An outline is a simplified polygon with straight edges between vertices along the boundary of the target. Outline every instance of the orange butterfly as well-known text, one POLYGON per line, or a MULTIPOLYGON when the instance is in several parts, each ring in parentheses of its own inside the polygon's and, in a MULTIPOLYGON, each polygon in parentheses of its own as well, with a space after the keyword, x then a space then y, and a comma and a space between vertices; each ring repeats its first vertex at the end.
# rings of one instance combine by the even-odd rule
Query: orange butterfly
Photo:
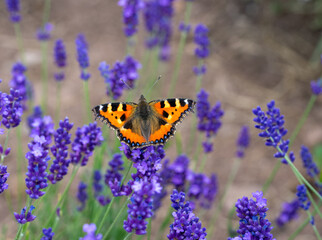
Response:
POLYGON ((156 100, 147 102, 142 94, 138 104, 131 102, 126 102, 108 103, 96 106, 92 110, 96 117, 106 122, 109 127, 115 129, 117 136, 121 142, 125 143, 132 148, 139 148, 151 145, 163 145, 170 137, 174 135, 176 130, 175 128, 178 123, 181 122, 188 112, 192 112, 196 102, 190 99, 179 98, 175 98, 163 100, 156 100))

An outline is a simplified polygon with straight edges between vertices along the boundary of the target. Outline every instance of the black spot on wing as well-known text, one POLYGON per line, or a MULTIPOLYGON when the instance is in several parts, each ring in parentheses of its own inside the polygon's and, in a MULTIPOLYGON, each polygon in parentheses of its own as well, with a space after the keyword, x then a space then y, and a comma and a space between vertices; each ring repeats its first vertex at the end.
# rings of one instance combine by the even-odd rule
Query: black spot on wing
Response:
POLYGON ((132 129, 133 128, 132 121, 131 119, 130 121, 126 122, 123 127, 126 129, 132 129))
POLYGON ((165 125, 168 123, 166 121, 161 118, 158 119, 160 125, 165 125))
POLYGON ((124 113, 120 118, 120 119, 122 122, 125 121, 126 117, 124 113))
POLYGON ((169 99, 167 100, 171 107, 175 107, 176 105, 176 99, 169 99))
POLYGON ((100 106, 102 105, 99 105, 95 107, 91 110, 95 113, 95 115, 99 114, 100 110, 100 106))
POLYGON ((180 98, 179 100, 181 108, 182 107, 186 105, 185 99, 180 98))
POLYGON ((163 108, 165 107, 165 105, 164 101, 161 101, 160 103, 160 107, 163 108))
POLYGON ((120 103, 111 103, 112 109, 112 111, 117 111, 118 107, 120 103))
POLYGON ((108 111, 107 110, 107 108, 108 104, 101 105, 102 107, 101 111, 102 110, 104 112, 108 111))
POLYGON ((162 117, 168 118, 169 114, 165 111, 163 111, 162 115, 164 116, 162 117))
POLYGON ((122 105, 122 109, 123 111, 127 111, 127 104, 123 103, 122 105))

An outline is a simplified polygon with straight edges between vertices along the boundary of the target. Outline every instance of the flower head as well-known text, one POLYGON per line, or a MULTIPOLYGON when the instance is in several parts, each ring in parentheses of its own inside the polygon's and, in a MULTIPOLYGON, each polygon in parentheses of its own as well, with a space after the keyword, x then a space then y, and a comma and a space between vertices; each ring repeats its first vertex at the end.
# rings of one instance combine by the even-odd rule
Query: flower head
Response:
POLYGON ((89 66, 88 47, 88 43, 87 43, 84 35, 83 34, 79 34, 75 40, 77 53, 77 59, 79 63, 81 69, 81 73, 80 78, 86 81, 90 78, 90 73, 86 72, 86 70, 89 66))
POLYGON ((81 240, 101 240, 103 238, 102 234, 98 234, 96 235, 95 233, 96 229, 96 225, 93 223, 89 224, 84 224, 83 227, 83 231, 88 234, 82 238, 78 239, 81 240))
POLYGON ((190 32, 191 28, 192 27, 188 24, 183 23, 185 22, 180 22, 179 27, 179 31, 183 32, 187 34, 190 32))
POLYGON ((3 94, 2 92, 2 101, 6 103, 7 104, 3 105, 0 111, 2 114, 2 119, 1 123, 8 129, 16 127, 20 124, 21 120, 21 117, 23 113, 23 109, 22 100, 23 98, 20 93, 19 90, 15 90, 11 88, 10 90, 10 94, 3 94))
POLYGON ((44 228, 42 231, 44 235, 41 239, 42 240, 52 240, 52 239, 55 234, 56 233, 52 232, 52 228, 47 228, 49 229, 44 228))
POLYGON ((31 222, 37 217, 33 215, 32 216, 32 211, 36 208, 32 205, 31 205, 27 213, 26 214, 27 208, 25 207, 22 209, 20 214, 19 214, 15 212, 14 211, 14 215, 16 219, 19 224, 25 224, 27 222, 31 222))
POLYGON ((315 81, 311 81, 311 90, 314 95, 318 95, 322 94, 322 78, 319 79, 315 81))
POLYGON ((47 23, 43 24, 45 25, 41 27, 37 30, 37 34, 36 35, 38 40, 43 41, 48 41, 50 38, 50 34, 53 29, 53 25, 52 24, 47 22, 47 23))
POLYGON ((72 128, 73 127, 73 123, 69 123, 69 119, 66 117, 64 121, 60 121, 59 126, 61 127, 56 130, 54 134, 54 138, 55 144, 51 147, 51 151, 54 157, 55 157, 52 164, 50 168, 50 174, 48 175, 48 179, 50 180, 52 184, 54 184, 58 181, 62 180, 65 175, 67 174, 70 161, 70 159, 67 159, 68 153, 68 146, 70 145, 71 141, 71 135, 69 132, 72 128))
POLYGON ((239 159, 240 158, 244 157, 244 153, 245 149, 249 146, 250 138, 249 134, 249 130, 247 126, 243 126, 240 131, 239 136, 239 138, 237 140, 237 150, 236 155, 239 159))
POLYGON ((256 240, 264 239, 271 240, 273 239, 273 235, 269 232, 272 230, 271 224, 269 220, 265 219, 267 210, 268 210, 267 205, 267 200, 263 198, 263 192, 254 192, 253 197, 257 200, 249 199, 246 197, 237 200, 236 205, 236 211, 237 215, 240 219, 239 224, 239 228, 237 232, 243 240, 248 238, 244 238, 246 236, 250 237, 248 239, 256 240))
POLYGON ((74 140, 72 144, 72 151, 70 154, 72 164, 76 164, 80 163, 82 167, 83 165, 84 167, 87 163, 89 158, 92 154, 95 148, 95 147, 100 146, 103 140, 104 140, 102 135, 101 128, 97 126, 96 122, 92 123, 88 124, 90 125, 85 125, 81 128, 77 128, 75 135, 76 135, 74 140))
POLYGON ((8 184, 6 184, 7 178, 9 177, 9 173, 7 173, 7 166, 3 165, 0 164, 0 194, 6 189, 8 188, 8 184))
MULTIPOLYGON (((255 109, 253 109, 253 112, 256 117, 252 120, 256 123, 255 128, 261 129, 261 133, 259 133, 259 136, 265 138, 267 146, 272 146, 278 150, 278 152, 274 154, 274 158, 280 158, 283 163, 287 164, 285 157, 288 151, 289 144, 289 140, 284 140, 283 138, 287 133, 287 129, 284 128, 284 116, 280 114, 280 109, 275 107, 275 101, 273 100, 267 104, 268 111, 263 112, 259 106, 255 109)), ((295 159, 293 152, 290 152, 289 157, 292 163, 295 159)))
POLYGON ((203 59, 209 56, 209 41, 208 34, 209 30, 208 29, 205 25, 201 24, 198 24, 195 29, 194 36, 194 40, 197 45, 197 47, 195 50, 195 55, 199 58, 203 59))
MULTIPOLYGON (((56 40, 54 48, 54 60, 57 67, 61 69, 65 67, 66 65, 66 59, 67 57, 64 43, 62 39, 57 39, 59 40, 56 40)), ((65 77, 64 73, 62 70, 61 72, 55 73, 55 75, 54 76, 57 81, 62 81, 65 77)))
POLYGON ((87 185, 83 182, 81 181, 79 184, 78 188, 77 197, 78 201, 82 204, 77 208, 78 211, 82 211, 85 208, 87 199, 88 199, 87 189, 87 185))
POLYGON ((206 228, 202 227, 201 223, 199 220, 199 218, 194 215, 190 206, 190 203, 185 201, 185 194, 182 192, 179 193, 175 188, 170 198, 173 204, 171 206, 176 210, 172 215, 174 218, 174 222, 170 226, 170 232, 167 236, 169 240, 182 239, 199 239, 201 240, 206 239, 206 228))
POLYGON ((20 0, 6 0, 7 9, 10 15, 10 20, 14 23, 20 22, 21 18, 20 11, 20 0))
POLYGON ((298 217, 298 210, 300 209, 300 205, 298 200, 297 198, 292 201, 283 203, 281 212, 280 213, 280 214, 276 220, 276 224, 280 227, 283 227, 285 224, 298 217))
POLYGON ((118 4, 123 7, 123 22, 125 25, 124 30, 125 36, 129 37, 133 36, 137 31, 138 19, 138 11, 144 7, 144 2, 141 0, 119 0, 118 4))
POLYGON ((172 172, 172 177, 171 181, 175 188, 180 190, 182 189, 183 191, 186 181, 186 177, 188 173, 189 162, 189 158, 187 156, 183 155, 179 155, 173 163, 170 168, 172 172))
POLYGON ((297 195, 300 206, 302 208, 305 210, 308 210, 311 204, 311 203, 308 199, 307 194, 307 190, 305 186, 306 185, 298 185, 297 187, 297 191, 296 195, 297 195))
MULTIPOLYGON (((42 136, 43 137, 45 141, 43 146, 44 146, 46 150, 49 149, 49 146, 52 142, 52 137, 55 131, 54 128, 54 123, 51 117, 50 116, 46 116, 42 117, 42 113, 39 113, 41 114, 35 112, 34 114, 34 118, 27 119, 30 121, 31 127, 30 137, 33 138, 40 136, 42 136)), ((37 111, 36 107, 34 111, 37 111)))
POLYGON ((318 175, 319 175, 320 171, 316 164, 313 160, 312 156, 307 147, 303 145, 301 148, 301 152, 300 153, 304 168, 306 168, 307 172, 308 175, 313 178, 318 175))

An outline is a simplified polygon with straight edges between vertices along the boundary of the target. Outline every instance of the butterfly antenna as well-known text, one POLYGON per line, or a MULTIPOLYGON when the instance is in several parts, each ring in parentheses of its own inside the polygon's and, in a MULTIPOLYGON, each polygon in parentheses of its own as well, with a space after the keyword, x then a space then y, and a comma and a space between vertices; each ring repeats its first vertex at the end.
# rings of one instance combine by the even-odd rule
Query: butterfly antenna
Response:
POLYGON ((128 90, 130 90, 134 89, 132 88, 121 78, 120 80, 130 89, 128 90))
POLYGON ((152 89, 157 83, 161 78, 161 75, 159 75, 157 79, 153 84, 148 91, 149 94, 152 89))

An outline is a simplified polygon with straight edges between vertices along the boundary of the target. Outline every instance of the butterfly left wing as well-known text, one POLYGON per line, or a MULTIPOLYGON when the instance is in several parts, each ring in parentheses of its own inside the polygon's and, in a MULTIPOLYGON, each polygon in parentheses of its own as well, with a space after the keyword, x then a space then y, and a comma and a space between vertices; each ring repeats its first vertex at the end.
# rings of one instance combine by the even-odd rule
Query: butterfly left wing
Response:
POLYGON ((181 122, 188 112, 192 112, 196 102, 190 99, 178 98, 171 98, 173 99, 159 100, 149 102, 149 104, 158 117, 159 121, 155 123, 153 128, 156 131, 151 132, 150 139, 149 137, 149 142, 155 144, 162 144, 166 142, 170 137, 174 135, 176 129, 175 128, 177 124, 181 122))

